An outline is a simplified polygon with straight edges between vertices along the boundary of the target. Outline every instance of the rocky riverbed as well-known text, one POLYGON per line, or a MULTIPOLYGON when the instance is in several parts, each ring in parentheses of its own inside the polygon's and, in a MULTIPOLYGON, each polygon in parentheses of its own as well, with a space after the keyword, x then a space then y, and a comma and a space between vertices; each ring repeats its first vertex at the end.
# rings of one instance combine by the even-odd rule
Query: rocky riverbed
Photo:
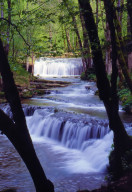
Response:
MULTIPOLYGON (((69 85, 70 84, 71 84, 70 82, 62 81, 47 80, 36 78, 32 78, 34 79, 30 80, 29 84, 24 84, 24 85, 16 83, 17 88, 19 92, 19 97, 20 95, 21 100, 24 99, 30 98, 34 96, 35 95, 40 95, 49 94, 51 90, 52 89, 56 87, 65 87, 69 85)), ((6 102, 5 96, 4 93, 3 89, 1 86, 0 99, 0 103, 2 103, 6 102)))

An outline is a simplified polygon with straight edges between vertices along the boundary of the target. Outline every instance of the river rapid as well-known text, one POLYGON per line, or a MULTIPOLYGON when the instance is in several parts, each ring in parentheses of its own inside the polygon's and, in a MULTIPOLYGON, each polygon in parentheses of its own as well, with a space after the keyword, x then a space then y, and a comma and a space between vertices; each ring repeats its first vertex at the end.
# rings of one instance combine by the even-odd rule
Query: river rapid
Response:
MULTIPOLYGON (((56 81, 58 80, 69 81, 73 83, 66 88, 52 88, 50 94, 39 96, 37 96, 23 102, 23 109, 26 117, 27 125, 33 141, 36 152, 47 176, 54 184, 56 192, 75 192, 80 189, 86 189, 91 190, 99 187, 103 184, 106 184, 105 177, 107 173, 108 157, 113 141, 113 133, 109 129, 107 117, 104 106, 97 96, 95 96, 96 87, 95 83, 81 81, 79 77, 80 71, 80 63, 78 70, 77 66, 80 61, 75 59, 69 61, 69 63, 72 62, 72 69, 68 68, 68 58, 67 60, 51 59, 42 59, 36 62, 35 74, 38 75, 38 71, 40 70, 39 76, 56 81), (54 74, 52 69, 58 61, 61 69, 58 67, 54 74), (52 62, 54 66, 50 66, 50 69, 45 69, 45 65, 52 65, 52 62), (41 62, 41 71, 40 69, 38 63, 41 62), (52 77, 51 76, 50 70, 52 70, 52 77), (74 71, 74 64, 76 69, 74 71), (63 70, 65 67, 65 74, 63 70)), ((32 180, 24 164, 16 151, 4 135, 0 135, 0 190, 8 188, 14 188, 19 192, 34 192, 35 190, 32 180)), ((131 116, 125 115, 120 106, 120 115, 124 122, 126 128, 129 133, 132 134, 132 127, 131 116)), ((12 114, 8 105, 1 105, 1 107, 11 118, 12 114)))

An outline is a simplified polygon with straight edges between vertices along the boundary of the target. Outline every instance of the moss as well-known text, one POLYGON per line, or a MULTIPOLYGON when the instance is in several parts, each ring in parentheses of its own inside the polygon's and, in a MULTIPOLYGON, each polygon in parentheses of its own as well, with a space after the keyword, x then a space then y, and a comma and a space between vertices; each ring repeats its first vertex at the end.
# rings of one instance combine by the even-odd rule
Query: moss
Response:
POLYGON ((96 77, 95 73, 94 68, 90 68, 86 71, 81 73, 81 79, 83 80, 96 81, 96 77))
POLYGON ((116 153, 115 153, 113 145, 112 146, 112 151, 110 152, 109 159, 108 173, 107 180, 112 181, 110 180, 115 180, 122 176, 123 175, 129 172, 132 172, 132 150, 131 148, 123 153, 121 157, 121 164, 122 174, 121 172, 119 176, 118 173, 118 172, 116 164, 116 153))
POLYGON ((0 98, 5 98, 5 93, 1 91, 0 94, 0 98))
POLYGON ((29 90, 26 90, 22 91, 22 92, 20 96, 22 98, 31 98, 33 96, 33 92, 29 90))
POLYGON ((118 90, 118 94, 119 98, 122 103, 123 107, 123 110, 127 112, 128 113, 132 113, 132 96, 130 90, 128 88, 124 88, 124 86, 122 89, 118 90))

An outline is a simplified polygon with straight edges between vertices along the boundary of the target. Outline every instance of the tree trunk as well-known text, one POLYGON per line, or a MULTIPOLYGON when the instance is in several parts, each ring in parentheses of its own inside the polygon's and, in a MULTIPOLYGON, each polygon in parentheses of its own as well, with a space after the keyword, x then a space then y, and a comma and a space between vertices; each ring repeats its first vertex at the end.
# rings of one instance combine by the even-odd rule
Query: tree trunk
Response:
POLYGON ((123 13, 122 9, 124 1, 125 0, 118 0, 117 4, 118 12, 118 19, 120 23, 120 24, 122 28, 122 19, 123 13))
POLYGON ((111 19, 110 20, 114 22, 115 30, 117 49, 117 54, 118 60, 122 70, 124 76, 127 84, 132 94, 132 81, 130 77, 130 75, 127 68, 127 64, 126 62, 128 58, 127 59, 126 47, 124 43, 123 39, 121 35, 121 29, 120 24, 117 18, 117 17, 113 3, 113 0, 106 0, 104 1, 105 9, 107 14, 107 16, 108 14, 111 19))
MULTIPOLYGON (((4 18, 4 2, 5 1, 1 0, 0 4, 1 12, 1 18, 4 18)), ((4 34, 2 29, 0 29, 0 35, 3 36, 4 34)), ((3 22, 2 20, 1 22, 3 22)))
POLYGON ((69 32, 66 27, 65 25, 65 30, 67 43, 68 52, 69 52, 73 49, 72 48, 70 40, 69 32))
POLYGON ((13 121, 2 112, 0 111, 1 116, 0 117, 0 121, 2 126, 4 127, 0 127, 3 132, 7 136, 14 146, 18 152, 25 163, 33 179, 36 190, 36 192, 54 192, 54 188, 52 182, 47 179, 38 159, 35 152, 30 136, 28 131, 24 114, 21 104, 19 96, 15 83, 14 84, 13 74, 11 73, 7 58, 5 54, 1 40, 0 41, 0 70, 3 81, 5 96, 10 105, 13 115, 13 121))
POLYGON ((5 47, 6 54, 7 56, 9 52, 9 48, 10 36, 10 30, 11 16, 11 0, 7 0, 8 6, 8 19, 9 23, 8 21, 7 32, 7 38, 6 42, 7 40, 5 47))
MULTIPOLYGON (((112 82, 112 86, 110 86, 105 69, 105 65, 103 59, 102 52, 96 26, 90 4, 90 2, 86 0, 79 0, 80 5, 81 7, 84 11, 84 17, 86 28, 88 32, 90 42, 92 51, 93 60, 95 67, 96 74, 97 80, 97 86, 99 90, 99 96, 101 100, 103 100, 107 113, 108 116, 110 129, 113 130, 114 134, 114 146, 116 153, 116 165, 118 170, 118 174, 120 174, 122 170, 121 158, 124 153, 125 150, 130 149, 132 146, 131 140, 127 134, 119 116, 118 111, 118 100, 116 92, 116 90, 117 68, 115 64, 116 55, 113 54, 113 61, 112 68, 113 72, 112 82)), ((115 46, 115 44, 112 45, 115 46)))
POLYGON ((106 60, 104 61, 106 61, 105 66, 106 64, 106 70, 108 74, 111 74, 112 70, 111 60, 112 62, 111 57, 111 50, 112 52, 110 42, 111 41, 110 32, 109 25, 107 21, 106 23, 106 30, 105 35, 107 42, 106 53, 106 57, 105 55, 106 60))
POLYGON ((132 1, 131 0, 127 0, 127 8, 130 19, 130 24, 131 36, 131 40, 132 38, 132 1))
POLYGON ((99 0, 96 0, 96 25, 98 30, 99 17, 98 13, 99 9, 99 0))
POLYGON ((81 10, 79 5, 80 13, 80 18, 82 27, 83 35, 83 55, 84 57, 82 58, 84 70, 87 74, 87 72, 88 68, 92 68, 92 61, 90 56, 90 52, 89 41, 87 31, 85 26, 85 22, 83 16, 82 10, 81 10))
POLYGON ((63 0, 64 3, 67 8, 67 9, 69 13, 72 18, 74 28, 76 35, 77 35, 79 44, 80 50, 82 50, 82 46, 83 48, 81 38, 79 32, 76 19, 74 14, 73 13, 73 9, 72 11, 68 4, 67 0, 63 0))
POLYGON ((85 71, 85 65, 87 65, 87 62, 85 58, 85 54, 84 54, 82 42, 78 28, 76 18, 73 12, 73 8, 72 10, 71 7, 70 8, 67 0, 63 0, 64 3, 72 19, 73 24, 74 28, 74 30, 78 39, 78 41, 77 41, 79 45, 79 48, 81 52, 82 56, 83 60, 82 58, 83 63, 83 67, 85 71))

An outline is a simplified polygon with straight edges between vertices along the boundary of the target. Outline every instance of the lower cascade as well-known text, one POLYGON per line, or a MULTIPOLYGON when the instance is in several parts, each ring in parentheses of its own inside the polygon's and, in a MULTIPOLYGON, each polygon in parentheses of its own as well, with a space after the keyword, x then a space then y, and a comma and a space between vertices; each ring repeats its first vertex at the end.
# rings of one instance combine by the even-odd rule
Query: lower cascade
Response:
POLYGON ((71 59, 63 58, 39 58, 39 59, 35 61, 34 68, 34 75, 37 76, 45 77, 46 76, 52 76, 56 77, 61 76, 73 76, 80 75, 82 73, 83 69, 82 59, 80 58, 69 58, 71 59))
MULTIPOLYGON (((104 179, 107 172, 108 158, 113 141, 113 132, 109 130, 109 125, 103 104, 99 100, 94 94, 95 90, 94 85, 96 84, 90 82, 88 83, 81 81, 77 78, 72 77, 71 80, 73 82, 69 87, 53 89, 50 94, 35 97, 25 102, 27 104, 23 104, 23 110, 26 117, 27 125, 34 144, 37 155, 41 162, 47 176, 55 184, 55 192, 75 192, 82 189, 82 190, 86 189, 91 190, 101 186, 101 185, 106 183, 104 179), (28 105, 28 101, 31 103, 28 105)), ((16 151, 4 135, 0 135, 1 149, 0 153, 1 175, 0 186, 3 186, 2 190, 8 187, 11 187, 10 180, 12 184, 12 187, 16 188, 18 192, 22 192, 35 191, 34 186, 28 172, 16 151)), ((12 114, 9 105, 5 104, 1 104, 0 107, 12 119, 12 114)), ((132 136, 132 125, 130 121, 126 121, 125 126, 128 133, 132 136)), ((120 111, 121 116, 122 111, 120 111)))
POLYGON ((57 113, 59 114, 50 113, 46 114, 47 110, 45 113, 44 109, 40 109, 42 110, 36 110, 32 116, 27 117, 27 121, 29 129, 31 135, 35 135, 37 137, 45 137, 58 141, 63 145, 69 148, 72 148, 82 150, 86 150, 87 146, 91 145, 92 141, 96 139, 102 139, 105 135, 109 133, 108 121, 95 120, 91 118, 87 120, 82 118, 81 120, 79 119, 78 121, 77 117, 70 117, 69 114, 66 118, 65 116, 67 115, 60 112, 57 113))
MULTIPOLYGON (((83 167, 80 166, 79 170, 77 169, 71 170, 74 172, 78 171, 87 172, 91 171, 94 172, 104 172, 108 163, 108 155, 111 147, 113 136, 112 132, 110 132, 107 120, 97 120, 93 118, 87 118, 82 115, 72 115, 68 113, 60 112, 54 113, 54 111, 50 109, 44 108, 46 109, 36 109, 32 115, 26 117, 28 127, 31 134, 34 140, 38 138, 42 140, 50 140, 54 142, 60 143, 59 145, 70 150, 76 150, 81 153, 83 158, 80 160, 86 162, 86 168, 83 164, 83 167)), ((74 166, 78 162, 74 162, 74 166)))
MULTIPOLYGON (((68 150, 75 155, 70 159, 70 163, 68 163, 68 167, 71 172, 80 172, 84 173, 91 172, 104 172, 108 163, 108 156, 111 149, 112 142, 113 138, 113 133, 109 131, 108 120, 97 119, 85 116, 81 114, 76 114, 59 111, 55 113, 53 107, 39 107, 24 105, 23 110, 26 116, 27 125, 30 133, 32 137, 33 141, 45 142, 50 141, 55 142, 58 146, 56 150, 60 149, 59 150, 63 152, 68 150), (79 157, 77 156, 79 152, 79 157)), ((10 107, 7 105, 3 107, 4 111, 12 118, 11 110, 10 112, 10 107)))

